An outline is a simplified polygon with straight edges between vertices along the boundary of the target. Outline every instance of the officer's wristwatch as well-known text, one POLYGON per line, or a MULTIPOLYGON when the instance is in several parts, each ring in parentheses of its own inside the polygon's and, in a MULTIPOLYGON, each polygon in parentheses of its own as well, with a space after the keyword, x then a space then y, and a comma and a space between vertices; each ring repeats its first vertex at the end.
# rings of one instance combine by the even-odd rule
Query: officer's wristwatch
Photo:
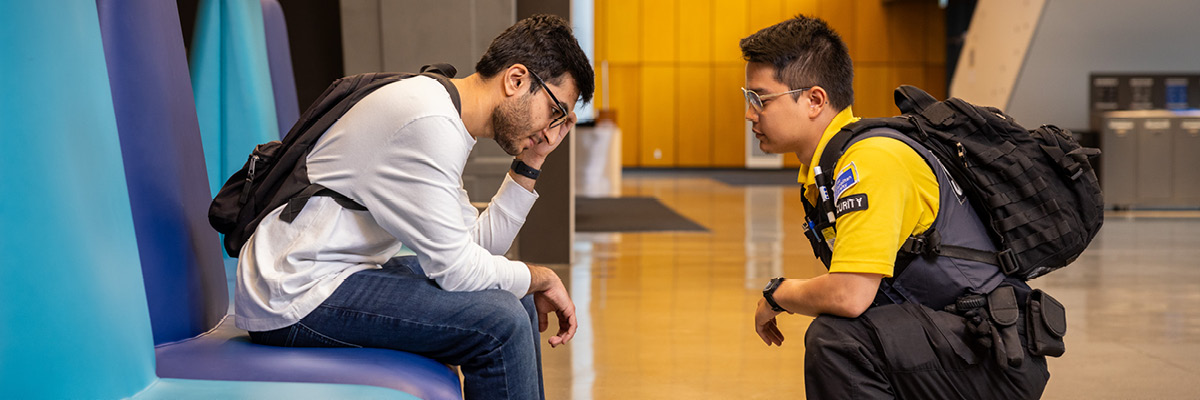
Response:
POLYGON ((778 304, 773 297, 774 293, 785 279, 784 277, 779 277, 770 280, 763 291, 763 295, 768 304, 770 305, 773 311, 780 312, 785 312, 787 311, 778 304))
POLYGON ((540 170, 532 168, 519 159, 515 159, 511 165, 511 169, 517 174, 532 179, 536 180, 540 174, 540 170))

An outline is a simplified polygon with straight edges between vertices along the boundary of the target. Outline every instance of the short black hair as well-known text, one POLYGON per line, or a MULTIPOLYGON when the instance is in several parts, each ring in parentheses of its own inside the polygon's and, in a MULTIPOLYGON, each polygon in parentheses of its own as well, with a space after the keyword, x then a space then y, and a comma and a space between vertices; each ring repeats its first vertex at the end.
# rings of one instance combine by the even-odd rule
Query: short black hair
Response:
POLYGON ((853 65, 847 47, 839 35, 821 19, 799 15, 793 18, 763 29, 743 39, 739 42, 745 61, 774 65, 776 69, 776 79, 794 89, 817 85, 823 87, 829 95, 829 101, 836 110, 841 110, 853 104, 853 65))
MULTIPOLYGON (((522 20, 507 29, 493 41, 475 67, 476 72, 486 79, 494 76, 511 66, 518 63, 522 64, 547 81, 560 85, 562 73, 567 73, 573 78, 584 103, 591 102, 595 87, 593 67, 576 40, 568 23, 562 18, 554 15, 538 14, 522 20)), ((535 80, 531 87, 531 92, 536 90, 541 86, 535 80)))

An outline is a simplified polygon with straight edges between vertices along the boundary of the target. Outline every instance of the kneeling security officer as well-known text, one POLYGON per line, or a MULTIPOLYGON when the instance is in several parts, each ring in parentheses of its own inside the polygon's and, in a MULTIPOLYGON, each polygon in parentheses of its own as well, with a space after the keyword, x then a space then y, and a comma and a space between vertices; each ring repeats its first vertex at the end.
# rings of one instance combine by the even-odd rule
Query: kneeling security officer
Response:
POLYGON ((1045 358, 1027 350, 1021 306, 1031 290, 1022 280, 1007 277, 992 265, 942 257, 897 257, 905 241, 932 228, 942 233, 943 242, 981 249, 995 249, 976 213, 936 159, 917 144, 899 134, 870 137, 852 144, 836 164, 833 188, 823 194, 814 187, 814 167, 829 139, 843 127, 857 120, 851 111, 853 68, 845 43, 823 20, 799 16, 757 32, 739 42, 747 63, 744 93, 750 105, 746 115, 765 153, 793 152, 806 163, 799 177, 810 221, 820 195, 833 196, 836 206, 836 227, 809 233, 830 272, 809 280, 776 278, 767 285, 755 315, 755 329, 766 344, 782 345, 784 337, 776 325, 776 316, 784 311, 817 317, 806 332, 805 389, 809 399, 861 398, 1004 399, 1039 398, 1049 377, 1045 358), (902 264, 904 280, 895 270, 902 264))

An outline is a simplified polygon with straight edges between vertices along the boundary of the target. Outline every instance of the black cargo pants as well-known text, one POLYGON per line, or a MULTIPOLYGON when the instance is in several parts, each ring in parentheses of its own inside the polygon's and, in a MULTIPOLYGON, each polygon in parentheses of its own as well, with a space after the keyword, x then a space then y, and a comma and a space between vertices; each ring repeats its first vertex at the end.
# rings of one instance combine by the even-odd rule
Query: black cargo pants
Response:
MULTIPOLYGON (((963 318, 952 313, 932 310, 925 306, 910 304, 874 306, 858 318, 851 319, 825 315, 818 317, 810 326, 806 334, 805 380, 807 399, 1035 399, 1040 397, 1049 378, 1045 357, 1029 355, 1022 333, 1022 348, 1026 353, 1021 367, 1009 367, 1004 360, 998 361, 992 351, 968 339, 963 318)), ((1017 326, 1024 326, 1023 315, 1017 326)))

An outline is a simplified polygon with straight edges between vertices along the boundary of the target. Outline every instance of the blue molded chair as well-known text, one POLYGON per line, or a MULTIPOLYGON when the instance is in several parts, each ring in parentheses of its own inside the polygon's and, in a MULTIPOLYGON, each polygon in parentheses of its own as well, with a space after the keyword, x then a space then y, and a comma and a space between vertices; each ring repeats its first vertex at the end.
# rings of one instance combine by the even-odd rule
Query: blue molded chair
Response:
POLYGON ((155 0, 99 0, 100 15, 132 211, 154 335, 158 376, 174 378, 341 383, 380 386, 399 390, 426 399, 462 398, 458 375, 447 366, 427 358, 398 351, 375 349, 284 348, 252 344, 246 332, 233 327, 233 316, 226 316, 229 296, 218 238, 207 222, 207 208, 211 197, 207 185, 204 157, 174 3, 155 0))
POLYGON ((280 139, 280 131, 277 117, 266 43, 263 10, 259 0, 199 0, 189 62, 191 82, 207 165, 210 191, 215 194, 227 178, 243 166, 250 151, 258 144, 280 139))
POLYGON ((299 118, 299 105, 291 59, 287 27, 283 9, 277 0, 261 0, 267 54, 279 131, 279 137, 284 137, 299 118))
POLYGON ((0 2, 0 92, 0 119, 4 127, 0 134, 0 244, 0 388, 0 398, 23 399, 134 399, 351 398, 413 398, 408 394, 372 386, 266 382, 228 382, 156 378, 152 332, 113 107, 95 4, 88 2, 0 2))

